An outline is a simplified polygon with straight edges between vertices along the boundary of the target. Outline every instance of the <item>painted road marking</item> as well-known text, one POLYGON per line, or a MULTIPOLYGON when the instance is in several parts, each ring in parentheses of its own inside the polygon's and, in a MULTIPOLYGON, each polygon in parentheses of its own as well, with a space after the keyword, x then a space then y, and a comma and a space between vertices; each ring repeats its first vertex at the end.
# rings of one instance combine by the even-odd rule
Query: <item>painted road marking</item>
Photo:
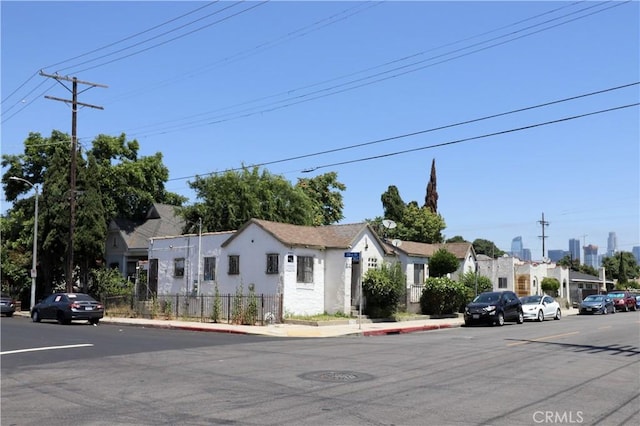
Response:
POLYGON ((513 346, 531 343, 534 342, 542 341, 550 339, 559 337, 563 337, 576 334, 577 334, 581 333, 577 331, 573 332, 556 335, 537 338, 524 341, 516 342, 508 344, 506 345, 509 346, 513 346))
POLYGON ((92 344, 78 344, 74 345, 54 346, 36 348, 24 349, 0 352, 0 355, 7 355, 11 354, 31 352, 51 350, 64 349, 78 348, 83 347, 90 347, 95 346, 92 344))

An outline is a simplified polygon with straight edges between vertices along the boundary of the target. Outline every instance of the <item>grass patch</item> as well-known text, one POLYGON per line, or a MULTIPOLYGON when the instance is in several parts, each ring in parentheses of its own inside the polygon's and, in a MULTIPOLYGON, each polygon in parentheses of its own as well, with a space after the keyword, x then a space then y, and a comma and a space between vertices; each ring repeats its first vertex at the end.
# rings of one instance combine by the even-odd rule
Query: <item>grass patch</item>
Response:
POLYGON ((286 315, 286 319, 298 320, 311 321, 326 321, 351 318, 349 316, 343 313, 338 313, 334 314, 322 313, 324 314, 308 315, 286 315))

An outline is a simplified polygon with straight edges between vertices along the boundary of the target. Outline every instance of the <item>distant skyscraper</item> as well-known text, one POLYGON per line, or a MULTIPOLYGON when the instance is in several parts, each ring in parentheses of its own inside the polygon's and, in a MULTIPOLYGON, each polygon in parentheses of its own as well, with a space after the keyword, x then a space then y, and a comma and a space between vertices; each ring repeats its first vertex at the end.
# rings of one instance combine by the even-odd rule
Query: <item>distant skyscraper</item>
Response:
POLYGON ((563 250, 556 249, 558 250, 548 250, 548 256, 549 260, 553 262, 557 262, 562 259, 565 255, 569 255, 567 254, 569 253, 563 250))
POLYGON ((581 257, 580 252, 581 252, 580 247, 580 240, 578 239, 570 239, 569 242, 569 254, 572 260, 577 260, 579 264, 580 262, 581 257))
POLYGON ((522 237, 520 236, 516 236, 518 237, 513 238, 511 245, 511 253, 513 257, 516 257, 522 260, 523 256, 523 248, 522 237))
POLYGON ((532 261, 531 250, 527 248, 523 248, 522 251, 522 256, 521 260, 526 261, 532 261))
POLYGON ((640 246, 635 246, 632 248, 632 252, 635 258, 637 263, 640 264, 640 246))
POLYGON ((606 255, 609 257, 613 256, 617 250, 617 237, 615 232, 609 232, 607 244, 607 251, 606 255))
POLYGON ((594 245, 589 245, 584 247, 584 264, 592 267, 596 269, 600 267, 598 256, 598 246, 594 245))

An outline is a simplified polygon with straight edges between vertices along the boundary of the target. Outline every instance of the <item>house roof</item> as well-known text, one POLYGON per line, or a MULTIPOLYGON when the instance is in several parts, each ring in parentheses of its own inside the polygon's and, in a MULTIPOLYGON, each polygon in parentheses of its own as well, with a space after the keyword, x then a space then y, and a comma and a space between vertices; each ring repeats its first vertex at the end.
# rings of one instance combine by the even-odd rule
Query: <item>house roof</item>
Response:
MULTIPOLYGON (((582 282, 593 283, 595 282, 602 283, 602 279, 598 277, 580 272, 571 270, 569 272, 569 280, 576 282, 582 282)), ((614 283, 614 281, 610 280, 606 280, 606 283, 614 283)))
POLYGON ((359 236, 368 229, 384 250, 382 241, 378 237, 368 223, 343 224, 319 226, 307 226, 282 223, 258 219, 251 219, 246 223, 232 236, 222 244, 223 248, 232 242, 244 229, 252 225, 256 225, 275 238, 284 245, 289 246, 295 246, 312 247, 321 249, 332 248, 336 248, 347 249, 351 247, 359 236))
POLYGON ((408 241, 402 241, 400 245, 396 247, 392 247, 397 251, 399 251, 409 256, 424 257, 432 257, 435 252, 443 248, 455 255, 457 259, 465 259, 470 250, 473 250, 472 244, 467 242, 433 244, 408 241))
POLYGON ((181 235, 184 227, 184 221, 176 212, 176 206, 154 203, 148 211, 145 219, 141 221, 134 221, 126 219, 115 219, 114 222, 118 231, 127 244, 128 249, 148 249, 148 239, 160 236, 176 236, 181 235))

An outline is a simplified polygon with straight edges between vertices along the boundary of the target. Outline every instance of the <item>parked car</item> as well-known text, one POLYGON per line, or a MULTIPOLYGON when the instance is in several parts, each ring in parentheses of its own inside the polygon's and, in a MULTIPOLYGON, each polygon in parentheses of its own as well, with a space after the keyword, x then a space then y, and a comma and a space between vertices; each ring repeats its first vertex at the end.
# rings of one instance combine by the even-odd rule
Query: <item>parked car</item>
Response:
POLYGON ((15 311, 15 304, 12 298, 7 296, 0 296, 0 304, 1 314, 6 316, 9 317, 13 316, 13 315, 15 311))
POLYGON ((598 313, 603 314, 614 313, 616 312, 614 304, 612 299, 606 295, 589 295, 582 301, 580 305, 578 314, 593 314, 598 313))
POLYGON ((544 321, 546 319, 550 319, 561 320, 561 311, 559 303, 551 297, 547 295, 533 295, 520 298, 522 305, 523 312, 525 320, 536 320, 540 322, 544 321))
POLYGON ((69 324, 74 320, 83 320, 88 321, 92 324, 97 324, 104 314, 104 308, 102 304, 87 294, 81 293, 54 293, 35 305, 31 311, 31 317, 34 323, 43 320, 55 320, 62 324, 69 324))
POLYGON ((499 291, 497 292, 484 292, 474 298, 474 300, 465 307, 464 316, 465 325, 471 325, 475 323, 487 323, 502 326, 505 321, 514 321, 521 325, 524 321, 524 318, 521 301, 513 291, 499 291))
POLYGON ((640 294, 636 295, 635 294, 636 304, 636 309, 640 308, 640 294))
POLYGON ((608 292, 607 296, 612 299, 616 310, 628 312, 630 310, 636 311, 636 298, 628 291, 618 290, 608 292))

